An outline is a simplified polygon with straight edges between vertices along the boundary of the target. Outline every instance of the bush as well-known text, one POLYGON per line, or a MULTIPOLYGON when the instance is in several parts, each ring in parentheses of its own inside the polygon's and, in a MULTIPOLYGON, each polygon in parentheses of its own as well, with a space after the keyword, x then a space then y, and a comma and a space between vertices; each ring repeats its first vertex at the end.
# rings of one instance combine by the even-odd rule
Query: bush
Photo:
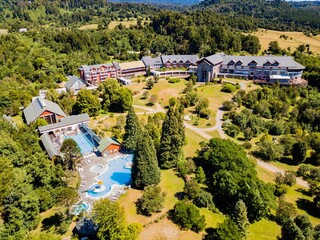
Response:
POLYGON ((213 198, 211 194, 210 193, 206 191, 201 189, 197 195, 194 200, 194 203, 197 207, 202 208, 202 207, 207 208, 212 211, 216 211, 216 210, 215 206, 213 202, 213 198))
POLYGON ((286 171, 284 177, 284 184, 289 185, 287 186, 292 186, 296 184, 296 178, 294 173, 289 171, 286 171))
POLYGON ((231 101, 225 101, 222 103, 223 109, 223 110, 228 111, 229 111, 234 107, 234 103, 231 101))
POLYGON ((287 189, 286 185, 282 184, 276 184, 275 186, 274 195, 278 197, 280 197, 286 194, 287 193, 287 189))
POLYGON ((231 137, 235 138, 241 131, 240 127, 236 125, 232 124, 228 124, 225 128, 225 130, 226 134, 230 136, 231 137))
POLYGON ((200 213, 196 206, 188 201, 189 200, 183 199, 185 200, 180 201, 175 205, 171 215, 171 219, 183 229, 189 229, 193 231, 198 232, 202 231, 205 227, 206 223, 205 222, 205 218, 202 214, 201 216, 200 213))
POLYGON ((171 83, 176 83, 180 82, 180 79, 178 78, 171 78, 171 80, 170 78, 168 82, 171 83))
POLYGON ((200 190, 200 185, 193 179, 190 180, 185 183, 184 190, 184 192, 188 198, 189 199, 191 200, 197 198, 195 197, 199 194, 200 190))
POLYGON ((138 213, 143 215, 150 216, 154 213, 156 212, 160 212, 163 207, 164 202, 165 198, 165 193, 161 193, 161 187, 152 185, 145 188, 142 197, 138 200, 136 204, 138 213))
POLYGON ((203 118, 209 118, 211 114, 211 110, 207 109, 201 109, 199 113, 200 117, 203 118))
POLYGON ((252 148, 252 144, 250 142, 246 141, 247 142, 243 143, 243 147, 246 149, 248 149, 248 150, 252 148))
POLYGON ((224 84, 224 85, 221 91, 223 92, 232 93, 236 91, 237 89, 235 85, 228 83, 224 84))

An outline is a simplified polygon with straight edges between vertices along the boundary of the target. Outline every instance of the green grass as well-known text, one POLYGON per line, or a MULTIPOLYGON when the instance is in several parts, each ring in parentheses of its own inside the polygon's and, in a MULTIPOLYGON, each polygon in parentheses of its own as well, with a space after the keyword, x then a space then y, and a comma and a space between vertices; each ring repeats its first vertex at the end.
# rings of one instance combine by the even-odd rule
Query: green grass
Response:
POLYGON ((251 224, 249 228, 249 233, 247 239, 250 240, 275 240, 278 235, 280 234, 281 228, 281 227, 274 222, 267 220, 264 219, 260 221, 252 224, 251 224))
POLYGON ((205 216, 206 220, 206 228, 215 228, 217 227, 219 223, 221 223, 225 220, 225 216, 223 214, 219 213, 214 213, 208 209, 206 208, 200 208, 200 214, 205 216))
POLYGON ((195 154, 196 150, 200 149, 200 147, 199 143, 202 141, 206 141, 207 140, 193 131, 189 129, 186 129, 185 132, 186 134, 187 144, 184 148, 184 153, 186 157, 191 157, 195 156, 195 154))

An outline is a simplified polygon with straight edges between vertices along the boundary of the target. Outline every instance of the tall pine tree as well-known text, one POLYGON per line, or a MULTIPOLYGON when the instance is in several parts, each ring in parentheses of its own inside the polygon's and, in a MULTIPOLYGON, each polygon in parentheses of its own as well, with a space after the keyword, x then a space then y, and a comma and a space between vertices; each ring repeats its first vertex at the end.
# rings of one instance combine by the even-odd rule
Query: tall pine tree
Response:
POLYGON ((160 181, 160 170, 158 166, 156 151, 152 140, 147 131, 144 131, 138 140, 132 166, 132 176, 133 186, 139 189, 144 189, 144 187, 152 185, 157 185, 160 181))
POLYGON ((182 116, 183 108, 180 103, 175 101, 171 99, 169 109, 163 122, 161 138, 160 145, 158 152, 158 158, 161 168, 167 169, 171 168, 176 167, 178 162, 183 159, 183 147, 185 144, 185 131, 182 116))
POLYGON ((138 117, 135 112, 133 107, 131 107, 130 110, 129 110, 126 118, 125 133, 123 138, 124 142, 124 146, 127 150, 134 151, 136 150, 137 143, 142 131, 141 128, 138 117))
POLYGON ((240 234, 242 238, 242 239, 246 239, 247 234, 247 230, 249 226, 249 222, 247 216, 247 208, 245 204, 242 200, 238 200, 240 201, 237 201, 233 215, 233 219, 234 221, 237 225, 239 229, 240 234))

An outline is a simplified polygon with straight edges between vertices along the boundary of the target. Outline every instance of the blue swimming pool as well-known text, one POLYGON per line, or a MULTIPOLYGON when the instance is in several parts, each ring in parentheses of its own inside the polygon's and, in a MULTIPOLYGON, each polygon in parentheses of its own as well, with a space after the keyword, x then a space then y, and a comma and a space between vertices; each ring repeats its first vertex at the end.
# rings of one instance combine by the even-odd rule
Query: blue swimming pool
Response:
POLYGON ((101 180, 103 183, 103 187, 101 188, 100 189, 98 184, 96 184, 90 187, 90 188, 87 192, 89 196, 94 197, 100 197, 106 195, 110 190, 112 185, 115 184, 121 185, 125 185, 127 186, 131 184, 131 168, 127 168, 127 163, 131 163, 133 159, 133 155, 127 155, 126 157, 122 158, 121 156, 113 161, 109 162, 109 166, 107 170, 101 175, 96 178, 97 182, 101 180), (104 189, 101 191, 99 190, 104 189))
POLYGON ((93 140, 89 134, 80 133, 76 135, 66 136, 64 137, 67 138, 71 138, 76 141, 80 149, 82 154, 83 154, 95 151, 94 150, 96 146, 97 148, 97 143, 93 140))

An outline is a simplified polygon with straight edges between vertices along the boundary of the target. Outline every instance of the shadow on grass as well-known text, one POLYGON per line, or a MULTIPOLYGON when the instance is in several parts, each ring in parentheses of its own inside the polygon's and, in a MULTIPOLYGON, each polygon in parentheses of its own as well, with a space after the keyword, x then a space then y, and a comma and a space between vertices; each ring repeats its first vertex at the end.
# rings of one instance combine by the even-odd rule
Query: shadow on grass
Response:
POLYGON ((299 209, 304 210, 310 215, 319 219, 320 215, 318 211, 318 210, 313 202, 309 200, 301 198, 300 197, 297 201, 297 205, 299 209))
POLYGON ((296 190, 296 191, 302 193, 303 195, 311 197, 313 195, 311 194, 310 193, 307 189, 299 188, 297 189, 296 190))
POLYGON ((57 227, 61 225, 60 224, 64 221, 64 217, 63 214, 59 213, 55 213, 54 215, 48 218, 43 219, 42 224, 42 229, 44 230, 48 230, 53 227, 57 227))
POLYGON ((292 166, 297 166, 298 164, 290 158, 284 158, 286 157, 282 158, 279 160, 278 161, 285 164, 292 166))
POLYGON ((185 196, 185 193, 183 192, 177 192, 177 194, 176 192, 174 196, 179 200, 183 200, 185 196))

